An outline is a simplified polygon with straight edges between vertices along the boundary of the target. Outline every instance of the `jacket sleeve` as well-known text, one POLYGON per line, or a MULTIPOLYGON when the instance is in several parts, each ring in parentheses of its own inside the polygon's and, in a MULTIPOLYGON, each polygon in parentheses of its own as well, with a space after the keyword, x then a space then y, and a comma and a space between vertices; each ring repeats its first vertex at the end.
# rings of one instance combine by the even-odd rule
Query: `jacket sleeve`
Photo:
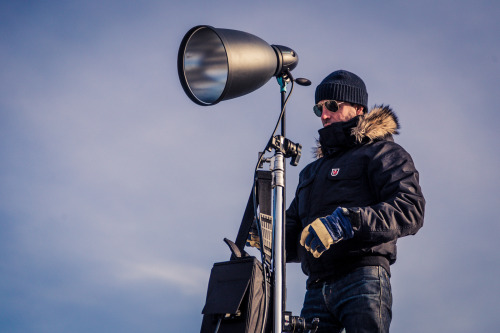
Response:
POLYGON ((285 236, 286 258, 286 262, 300 262, 300 260, 297 251, 297 247, 299 243, 299 239, 302 228, 300 220, 298 216, 296 199, 295 197, 286 212, 285 236))
POLYGON ((411 157, 402 147, 393 142, 389 142, 382 146, 373 157, 368 167, 368 176, 370 185, 376 197, 376 203, 372 206, 351 208, 351 220, 356 237, 365 241, 377 243, 384 243, 408 235, 413 235, 423 226, 425 202, 419 183, 419 174, 415 167, 411 157))

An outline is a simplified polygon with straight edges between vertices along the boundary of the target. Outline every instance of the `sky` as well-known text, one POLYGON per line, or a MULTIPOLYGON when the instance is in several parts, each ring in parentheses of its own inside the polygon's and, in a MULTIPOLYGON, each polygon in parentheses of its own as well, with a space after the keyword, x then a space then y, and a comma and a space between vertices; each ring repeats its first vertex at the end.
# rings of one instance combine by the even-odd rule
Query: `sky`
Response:
MULTIPOLYGON (((333 70, 345 69, 360 75, 367 85, 370 105, 389 104, 398 116, 402 127, 395 140, 412 154, 427 203, 424 227, 415 235, 398 241, 398 261, 392 266, 393 332, 494 332, 500 325, 500 277, 499 224, 495 211, 499 207, 500 163, 498 144, 500 65, 500 4, 496 1, 278 1, 157 1, 151 0, 23 1, 0 1, 0 292, 0 332, 198 332, 212 263, 228 260, 230 254, 222 238, 235 239, 251 186, 257 153, 263 149, 275 125, 280 105, 279 86, 274 78, 255 92, 208 107, 197 106, 184 94, 177 75, 177 54, 182 37, 189 29, 200 24, 248 32, 271 44, 288 46, 297 52, 300 60, 292 75, 313 81, 310 87, 295 86, 287 107, 287 138, 304 146, 298 167, 287 166, 287 201, 292 199, 300 170, 313 160, 312 151, 321 123, 312 113, 314 87, 333 70)), ((306 281, 297 263, 287 265, 287 309, 299 315, 306 281)))

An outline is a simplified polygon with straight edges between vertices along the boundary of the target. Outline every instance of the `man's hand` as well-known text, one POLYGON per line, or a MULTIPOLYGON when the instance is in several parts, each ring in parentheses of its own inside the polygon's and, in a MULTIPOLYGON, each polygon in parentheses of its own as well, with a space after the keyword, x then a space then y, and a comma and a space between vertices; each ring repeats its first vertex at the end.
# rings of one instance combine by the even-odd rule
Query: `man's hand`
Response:
POLYGON ((351 223, 347 216, 343 213, 343 209, 339 207, 332 214, 325 217, 318 218, 304 228, 301 235, 300 244, 305 247, 307 251, 311 252, 315 258, 319 258, 323 252, 329 249, 331 245, 336 243, 343 239, 349 239, 353 237, 353 231, 351 223))

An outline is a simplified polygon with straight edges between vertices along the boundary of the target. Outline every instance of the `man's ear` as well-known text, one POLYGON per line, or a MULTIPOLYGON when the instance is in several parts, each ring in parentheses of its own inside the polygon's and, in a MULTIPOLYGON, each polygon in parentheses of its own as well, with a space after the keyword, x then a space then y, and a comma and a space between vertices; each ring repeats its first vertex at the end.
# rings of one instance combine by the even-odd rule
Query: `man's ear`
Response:
POLYGON ((364 107, 362 106, 357 106, 356 109, 356 114, 358 115, 362 115, 364 112, 364 107))

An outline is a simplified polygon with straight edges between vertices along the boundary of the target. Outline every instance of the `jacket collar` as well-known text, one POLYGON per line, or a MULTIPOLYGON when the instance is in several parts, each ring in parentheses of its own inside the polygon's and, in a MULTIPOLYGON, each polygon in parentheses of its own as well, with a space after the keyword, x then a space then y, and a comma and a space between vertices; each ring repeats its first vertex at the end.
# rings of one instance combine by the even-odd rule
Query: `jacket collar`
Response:
POLYGON ((379 140, 387 139, 391 140, 393 135, 397 134, 400 127, 398 118, 389 106, 380 105, 375 107, 368 113, 354 118, 346 122, 335 123, 323 128, 318 131, 319 135, 318 146, 315 150, 315 156, 318 158, 352 146, 379 140))

